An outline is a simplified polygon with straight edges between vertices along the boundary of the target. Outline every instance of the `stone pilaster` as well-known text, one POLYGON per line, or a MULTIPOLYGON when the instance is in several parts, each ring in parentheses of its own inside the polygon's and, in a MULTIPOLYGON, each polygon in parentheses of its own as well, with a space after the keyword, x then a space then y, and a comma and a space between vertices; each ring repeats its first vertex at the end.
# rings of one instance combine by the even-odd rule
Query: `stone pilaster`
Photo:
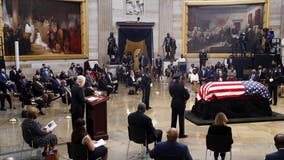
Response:
MULTIPOLYGON (((109 33, 112 32, 112 16, 113 18, 112 11, 112 0, 98 0, 98 41, 98 58, 99 62, 105 64, 109 59, 107 53, 107 38, 109 37, 109 33)), ((117 37, 116 38, 117 40, 117 37)))
MULTIPOLYGON (((171 36, 175 35, 173 33, 173 0, 160 0, 159 11, 159 42, 157 48, 158 46, 158 53, 163 57, 165 57, 166 53, 165 53, 163 48, 162 46, 164 38, 168 32, 169 34, 170 32, 171 36)), ((173 38, 175 38, 174 36, 173 38)))
POLYGON ((176 52, 175 58, 179 58, 182 51, 182 38, 183 20, 183 1, 177 0, 173 0, 173 19, 172 23, 173 27, 173 36, 176 40, 177 49, 176 52))
POLYGON ((89 0, 88 3, 88 32, 89 36, 87 37, 89 40, 89 59, 98 59, 98 0, 89 0))

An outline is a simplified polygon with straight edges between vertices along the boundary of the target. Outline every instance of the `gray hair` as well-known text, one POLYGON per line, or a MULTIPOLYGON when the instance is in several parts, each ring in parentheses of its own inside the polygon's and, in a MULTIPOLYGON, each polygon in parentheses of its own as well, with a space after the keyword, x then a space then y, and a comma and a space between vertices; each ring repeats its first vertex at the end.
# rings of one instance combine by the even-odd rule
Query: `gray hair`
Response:
POLYGON ((81 87, 84 86, 86 80, 85 76, 80 75, 78 76, 77 77, 76 81, 81 87))

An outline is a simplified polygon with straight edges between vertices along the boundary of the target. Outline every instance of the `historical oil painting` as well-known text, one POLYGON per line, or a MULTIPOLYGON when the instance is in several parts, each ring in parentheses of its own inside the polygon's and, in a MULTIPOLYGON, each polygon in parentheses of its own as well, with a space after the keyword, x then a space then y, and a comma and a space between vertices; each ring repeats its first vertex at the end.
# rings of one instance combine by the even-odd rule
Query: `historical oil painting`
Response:
POLYGON ((186 6, 188 11, 186 17, 187 24, 186 33, 186 44, 185 50, 188 53, 198 53, 203 49, 210 53, 229 53, 240 52, 242 46, 245 43, 248 52, 254 52, 258 41, 261 41, 261 33, 264 26, 264 14, 265 10, 264 3, 258 3, 254 4, 237 4, 215 5, 195 5, 191 6, 190 4, 186 6))
POLYGON ((19 41, 19 50, 20 56, 26 56, 47 57, 54 56, 68 58, 68 55, 82 55, 84 50, 82 47, 82 34, 81 3, 82 2, 50 0, 3 0, 2 6, 3 20, 2 18, 5 50, 5 56, 13 56, 15 51, 14 42, 19 41))

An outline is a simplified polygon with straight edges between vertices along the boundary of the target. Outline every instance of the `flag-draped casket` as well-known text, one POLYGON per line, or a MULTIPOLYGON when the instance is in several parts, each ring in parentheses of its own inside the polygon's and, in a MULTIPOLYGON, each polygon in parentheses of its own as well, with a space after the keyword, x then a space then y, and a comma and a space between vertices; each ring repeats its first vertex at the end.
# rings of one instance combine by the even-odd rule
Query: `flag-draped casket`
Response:
POLYGON ((269 105, 270 95, 268 90, 265 86, 258 82, 250 81, 228 81, 224 82, 209 82, 201 86, 199 91, 197 94, 197 99, 191 111, 196 115, 205 119, 214 119, 215 115, 219 112, 223 112, 230 118, 252 117, 269 116, 273 115, 271 109, 269 105))

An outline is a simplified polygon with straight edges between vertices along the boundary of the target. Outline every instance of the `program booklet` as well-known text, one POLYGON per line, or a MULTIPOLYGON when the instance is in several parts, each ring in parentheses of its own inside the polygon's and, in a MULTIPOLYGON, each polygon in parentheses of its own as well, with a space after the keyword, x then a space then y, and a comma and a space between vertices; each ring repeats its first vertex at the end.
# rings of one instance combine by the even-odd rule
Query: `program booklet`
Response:
POLYGON ((52 131, 53 129, 57 127, 57 125, 54 120, 50 121, 45 127, 48 131, 52 131))
POLYGON ((106 143, 107 142, 102 139, 99 140, 94 142, 95 147, 99 147, 106 144, 106 143))

